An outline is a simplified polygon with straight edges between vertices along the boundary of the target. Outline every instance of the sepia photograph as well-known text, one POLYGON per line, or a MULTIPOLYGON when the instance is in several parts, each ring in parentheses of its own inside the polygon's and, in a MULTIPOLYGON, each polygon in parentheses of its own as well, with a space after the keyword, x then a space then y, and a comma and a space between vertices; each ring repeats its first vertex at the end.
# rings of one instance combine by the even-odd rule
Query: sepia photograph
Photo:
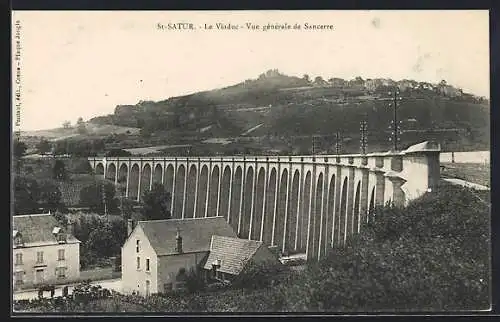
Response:
POLYGON ((12 11, 11 19, 12 130, 11 171, 11 315, 101 315, 260 314, 386 314, 491 312, 490 85, 489 10, 386 10, 134 11, 12 11))

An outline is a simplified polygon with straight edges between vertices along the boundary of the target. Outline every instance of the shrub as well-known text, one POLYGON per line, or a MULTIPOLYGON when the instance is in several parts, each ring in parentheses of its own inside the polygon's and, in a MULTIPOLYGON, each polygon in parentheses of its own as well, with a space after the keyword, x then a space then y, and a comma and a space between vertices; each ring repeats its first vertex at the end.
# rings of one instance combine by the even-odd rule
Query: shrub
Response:
POLYGON ((278 260, 265 260, 267 261, 258 262, 250 261, 239 275, 233 280, 233 286, 237 288, 242 288, 253 289, 267 287, 280 280, 289 273, 289 268, 283 265, 278 260))

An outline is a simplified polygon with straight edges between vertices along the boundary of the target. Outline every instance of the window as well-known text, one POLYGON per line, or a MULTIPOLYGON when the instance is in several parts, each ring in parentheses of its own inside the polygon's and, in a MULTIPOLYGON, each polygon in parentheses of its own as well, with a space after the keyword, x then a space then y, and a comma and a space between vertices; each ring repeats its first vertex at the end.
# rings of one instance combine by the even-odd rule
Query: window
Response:
POLYGON ((60 249, 59 251, 58 249, 58 260, 60 261, 65 260, 65 251, 64 249, 60 249))
POLYGON ((57 268, 56 269, 56 275, 57 279, 64 279, 66 276, 66 267, 59 267, 57 268))
POLYGON ((16 247, 21 246, 22 246, 23 243, 21 235, 18 233, 14 240, 14 243, 16 247))
POLYGON ((22 253, 18 253, 14 256, 16 256, 15 263, 15 265, 21 265, 23 264, 23 260, 22 253))
POLYGON ((140 249, 140 245, 139 247, 140 241, 138 240, 136 240, 136 253, 139 253, 140 249))
POLYGON ((37 252, 37 259, 36 263, 41 264, 39 263, 43 263, 44 259, 43 261, 43 252, 37 252))
POLYGON ((18 272, 15 272, 15 276, 14 274, 15 280, 15 285, 23 285, 23 280, 24 272, 22 271, 18 272))
POLYGON ((137 268, 139 271, 140 267, 140 257, 137 257, 137 268))
POLYGON ((146 260, 146 271, 148 271, 149 273, 150 269, 150 260, 148 257, 146 260))
POLYGON ((57 234, 57 238, 58 242, 63 243, 67 242, 66 241, 66 234, 60 232, 57 234))

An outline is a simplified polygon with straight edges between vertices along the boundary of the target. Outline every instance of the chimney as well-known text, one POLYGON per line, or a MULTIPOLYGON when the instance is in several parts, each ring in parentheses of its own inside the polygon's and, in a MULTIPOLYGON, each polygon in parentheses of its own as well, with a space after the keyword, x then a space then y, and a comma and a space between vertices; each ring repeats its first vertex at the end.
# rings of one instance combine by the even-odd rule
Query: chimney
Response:
POLYGON ((67 225, 67 232, 68 236, 70 235, 74 235, 74 231, 73 224, 71 220, 68 220, 67 225))
POLYGON ((179 229, 177 229, 176 242, 176 251, 177 253, 181 253, 183 252, 182 245, 182 235, 181 237, 179 229))
POLYGON ((127 236, 128 236, 132 233, 133 227, 133 221, 132 219, 128 219, 127 222, 127 236))

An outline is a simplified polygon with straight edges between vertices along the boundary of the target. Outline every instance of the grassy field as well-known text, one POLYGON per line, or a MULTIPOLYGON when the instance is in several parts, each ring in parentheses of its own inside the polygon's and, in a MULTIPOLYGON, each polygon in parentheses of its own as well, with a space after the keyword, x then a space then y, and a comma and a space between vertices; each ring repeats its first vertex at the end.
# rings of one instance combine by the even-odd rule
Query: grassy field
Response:
POLYGON ((464 180, 489 187, 490 187, 491 174, 491 170, 490 165, 486 165, 482 163, 442 163, 440 164, 445 167, 441 169, 441 176, 448 178, 455 178, 464 180))

